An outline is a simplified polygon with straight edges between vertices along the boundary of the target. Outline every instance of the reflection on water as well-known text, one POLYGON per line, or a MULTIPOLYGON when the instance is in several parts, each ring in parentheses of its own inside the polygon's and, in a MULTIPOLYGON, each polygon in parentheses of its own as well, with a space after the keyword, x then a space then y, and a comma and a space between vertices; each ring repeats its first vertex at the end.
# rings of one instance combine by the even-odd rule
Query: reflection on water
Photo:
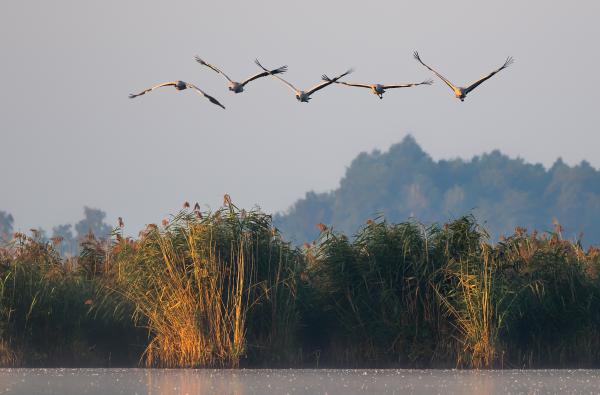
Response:
POLYGON ((0 369, 0 394, 57 394, 65 395, 88 394, 186 395, 223 394, 239 395, 256 394, 366 394, 374 393, 389 394, 417 393, 422 394, 499 394, 516 393, 523 394, 570 393, 600 393, 600 371, 596 370, 462 371, 448 370, 204 370, 99 369, 0 369))

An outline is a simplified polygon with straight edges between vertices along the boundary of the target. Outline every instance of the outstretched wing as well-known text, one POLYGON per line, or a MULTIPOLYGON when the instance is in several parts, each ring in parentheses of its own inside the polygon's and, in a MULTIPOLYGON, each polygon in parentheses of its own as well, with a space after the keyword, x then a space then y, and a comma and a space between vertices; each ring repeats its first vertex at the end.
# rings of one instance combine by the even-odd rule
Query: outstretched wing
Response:
POLYGON ((186 82, 186 86, 191 89, 195 90, 206 98, 212 103, 219 106, 224 109, 225 109, 225 105, 224 107, 219 101, 202 90, 194 85, 186 82))
POLYGON ((262 66, 262 65, 257 58, 255 61, 256 64, 268 74, 269 74, 278 79, 292 89, 295 93, 299 91, 299 90, 290 83, 282 78, 276 75, 277 74, 272 74, 270 70, 268 70, 262 66))
POLYGON ((250 77, 241 83, 242 86, 244 86, 248 83, 255 80, 269 75, 269 74, 273 75, 283 73, 287 71, 287 66, 285 65, 275 69, 259 73, 251 77, 250 77))
POLYGON ((433 69, 427 65, 421 60, 417 51, 415 51, 414 54, 415 59, 420 62, 420 63, 431 71, 443 81, 454 91, 457 91, 455 90, 459 89, 443 76, 433 69))
POLYGON ((372 87, 371 85, 365 84, 353 83, 349 83, 341 81, 336 81, 336 83, 341 84, 348 86, 355 87, 360 87, 367 88, 371 89, 372 87))
MULTIPOLYGON (((360 87, 372 89, 372 85, 367 84, 349 83, 341 81, 335 81, 335 83, 342 84, 347 86, 360 87)), ((333 80, 326 75, 323 75, 322 78, 325 81, 331 81, 333 80)))
POLYGON ((306 91, 306 94, 310 96, 311 95, 319 90, 320 90, 331 84, 336 82, 341 78, 353 72, 353 71, 354 70, 350 69, 338 76, 333 78, 334 79, 329 78, 327 75, 323 75, 322 78, 323 82, 312 87, 310 90, 306 91))
POLYGON ((210 64, 206 62, 198 56, 195 56, 195 60, 202 65, 206 66, 218 73, 224 76, 229 82, 233 82, 229 76, 227 75, 221 70, 215 66, 210 64))
POLYGON ((434 81, 430 79, 419 83, 400 84, 396 85, 383 85, 383 89, 403 88, 412 87, 420 85, 432 85, 434 81))
POLYGON ((155 89, 166 86, 175 86, 177 83, 177 81, 173 81, 171 82, 166 82, 152 87, 140 92, 141 93, 133 94, 129 94, 129 98, 133 99, 134 98, 143 95, 152 91, 155 89))
POLYGON ((514 61, 513 57, 508 57, 503 65, 499 68, 493 71, 489 74, 488 75, 483 77, 469 86, 464 89, 465 94, 467 94, 473 90, 482 83, 500 71, 506 68, 511 65, 514 61))

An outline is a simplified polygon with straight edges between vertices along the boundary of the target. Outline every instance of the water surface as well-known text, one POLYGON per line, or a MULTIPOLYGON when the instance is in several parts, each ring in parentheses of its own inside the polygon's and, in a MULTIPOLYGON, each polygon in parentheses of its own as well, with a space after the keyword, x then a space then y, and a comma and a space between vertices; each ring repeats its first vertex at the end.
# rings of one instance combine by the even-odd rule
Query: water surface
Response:
POLYGON ((374 394, 553 394, 558 393, 581 394, 600 394, 600 370, 536 370, 472 371, 444 370, 222 370, 170 370, 148 369, 0 369, 0 394, 47 394, 74 395, 78 394, 179 395, 220 394, 242 395, 249 394, 374 394))

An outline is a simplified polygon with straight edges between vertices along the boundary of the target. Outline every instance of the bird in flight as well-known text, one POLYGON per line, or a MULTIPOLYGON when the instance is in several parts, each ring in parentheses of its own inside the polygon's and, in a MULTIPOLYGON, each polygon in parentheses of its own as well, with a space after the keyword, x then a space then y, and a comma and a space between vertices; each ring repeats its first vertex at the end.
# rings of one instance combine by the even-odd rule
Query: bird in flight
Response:
POLYGON ((177 81, 167 82, 160 84, 156 85, 141 92, 137 94, 129 94, 129 98, 132 99, 150 92, 158 88, 168 86, 172 86, 179 91, 187 89, 192 89, 202 95, 206 98, 212 103, 219 106, 224 109, 225 108, 218 100, 211 96, 206 93, 199 88, 192 84, 184 82, 185 81, 177 81))
MULTIPOLYGON (((347 86, 367 88, 371 89, 372 93, 376 95, 381 99, 383 99, 383 95, 387 89, 402 88, 412 87, 420 85, 429 85, 433 84, 433 80, 430 79, 419 83, 399 84, 392 85, 374 84, 368 84, 350 83, 342 81, 334 81, 338 84, 342 84, 347 86)), ((323 79, 326 81, 331 81, 325 74, 323 79)))
POLYGON ((323 79, 327 78, 328 79, 316 85, 307 91, 300 90, 295 87, 290 83, 277 75, 271 74, 266 68, 262 66, 258 59, 256 59, 255 63, 266 72, 270 74, 274 77, 278 79, 294 91, 296 99, 300 102, 308 103, 311 98, 310 96, 316 92, 337 81, 341 78, 349 74, 354 70, 350 69, 338 76, 332 79, 330 79, 324 75, 322 77, 323 79))
POLYGON ((456 97, 462 101, 466 98, 467 94, 472 91, 482 83, 493 76, 500 71, 506 68, 514 62, 513 58, 509 56, 501 67, 493 71, 467 87, 458 87, 453 84, 448 80, 436 71, 427 65, 421 60, 419 55, 416 50, 414 53, 414 58, 431 71, 436 75, 450 87, 453 91, 456 97))
POLYGON ((285 65, 278 68, 272 70, 259 73, 248 78, 242 82, 233 81, 230 77, 217 67, 206 62, 198 56, 196 56, 195 59, 198 63, 205 66, 222 75, 228 80, 228 89, 235 93, 240 93, 244 91, 245 85, 252 81, 266 76, 271 75, 283 73, 287 71, 287 66, 285 65))

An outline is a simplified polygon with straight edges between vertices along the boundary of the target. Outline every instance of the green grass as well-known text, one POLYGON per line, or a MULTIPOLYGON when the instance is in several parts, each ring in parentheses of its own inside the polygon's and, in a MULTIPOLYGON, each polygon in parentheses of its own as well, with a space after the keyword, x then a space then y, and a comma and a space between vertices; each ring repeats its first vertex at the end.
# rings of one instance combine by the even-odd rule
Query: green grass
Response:
POLYGON ((514 234, 494 244, 472 216, 461 217, 446 224, 426 226, 414 221, 394 224, 378 219, 369 222, 350 238, 322 225, 320 238, 300 249, 288 244, 273 226, 270 216, 258 211, 239 210, 226 196, 224 207, 211 213, 185 209, 160 226, 150 225, 135 239, 125 238, 117 228, 109 242, 87 238, 81 256, 64 262, 56 252, 58 240, 50 244, 36 237, 17 234, 9 245, 0 248, 0 366, 134 366, 139 364, 154 367, 325 366, 348 367, 600 367, 600 249, 591 247, 585 251, 578 241, 562 240, 560 231, 541 235, 517 228, 514 234))

